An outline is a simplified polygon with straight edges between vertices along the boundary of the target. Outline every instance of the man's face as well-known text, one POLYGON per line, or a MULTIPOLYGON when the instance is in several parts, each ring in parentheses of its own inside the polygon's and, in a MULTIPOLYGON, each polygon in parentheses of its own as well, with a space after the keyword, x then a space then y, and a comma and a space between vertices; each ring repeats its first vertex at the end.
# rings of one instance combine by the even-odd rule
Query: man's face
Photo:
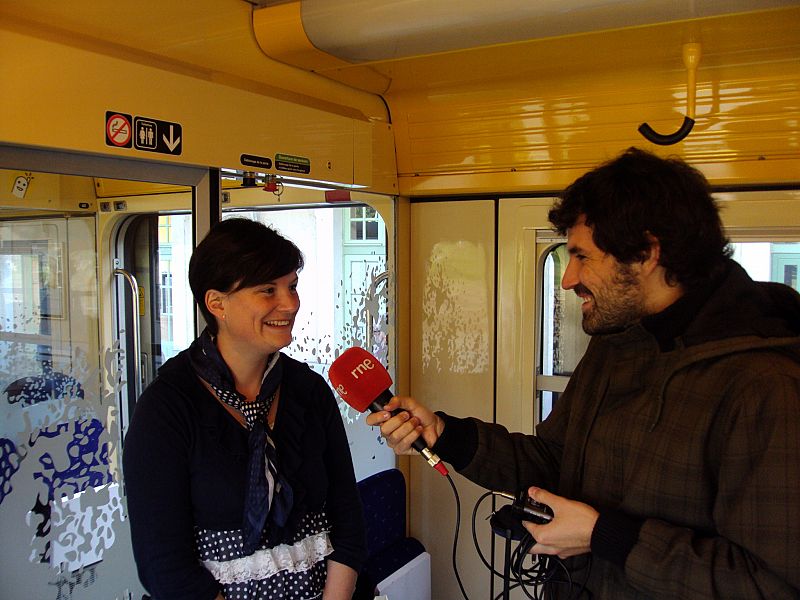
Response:
POLYGON ((582 325, 585 332, 590 335, 608 333, 625 327, 637 321, 645 314, 644 297, 637 264, 630 265, 622 263, 596 246, 592 237, 592 228, 586 225, 583 216, 567 232, 567 249, 570 256, 569 263, 562 279, 562 287, 567 290, 573 290, 583 300, 582 309, 583 318, 582 325))

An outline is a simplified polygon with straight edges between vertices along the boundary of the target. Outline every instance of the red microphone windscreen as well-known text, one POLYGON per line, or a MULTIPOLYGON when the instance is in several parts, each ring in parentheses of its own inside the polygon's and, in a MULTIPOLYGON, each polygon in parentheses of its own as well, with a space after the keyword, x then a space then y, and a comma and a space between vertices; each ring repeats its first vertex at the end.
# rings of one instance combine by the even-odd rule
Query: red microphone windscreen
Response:
POLYGON ((370 404, 392 385, 391 377, 386 369, 372 354, 360 347, 351 347, 342 353, 332 364, 328 373, 328 377, 336 391, 347 404, 360 412, 366 412, 370 404))

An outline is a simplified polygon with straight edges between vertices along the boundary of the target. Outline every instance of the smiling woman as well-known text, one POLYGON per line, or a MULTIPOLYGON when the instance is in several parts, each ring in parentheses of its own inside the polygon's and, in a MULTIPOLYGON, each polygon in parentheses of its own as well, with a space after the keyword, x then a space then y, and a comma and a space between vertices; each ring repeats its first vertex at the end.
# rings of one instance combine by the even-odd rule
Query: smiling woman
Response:
POLYGON ((349 449, 338 407, 326 382, 306 365, 279 352, 292 341, 292 329, 300 303, 296 284, 304 261, 299 249, 276 231, 254 220, 235 218, 219 222, 196 248, 189 263, 189 283, 208 326, 189 348, 168 361, 138 401, 126 440, 124 461, 134 553, 142 583, 159 598, 254 599, 297 596, 350 599, 365 552, 363 520, 349 449))
MULTIPOLYGON (((294 321, 300 305, 297 289, 298 276, 296 270, 257 286, 243 287, 227 293, 208 289, 205 294, 205 304, 219 323, 217 345, 223 355, 229 357, 228 361, 238 360, 244 371, 248 370, 247 364, 252 362, 256 371, 260 370, 268 356, 291 344, 294 321)), ((252 382, 260 383, 257 378, 252 382)))

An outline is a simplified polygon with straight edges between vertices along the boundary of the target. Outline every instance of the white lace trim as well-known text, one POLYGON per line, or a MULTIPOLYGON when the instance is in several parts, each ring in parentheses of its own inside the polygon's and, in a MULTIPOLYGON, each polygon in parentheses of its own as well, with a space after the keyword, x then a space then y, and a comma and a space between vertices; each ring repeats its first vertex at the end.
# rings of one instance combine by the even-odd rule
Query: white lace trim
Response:
POLYGON ((224 584, 241 583, 249 581, 265 579, 273 576, 282 571, 286 571, 294 573, 307 571, 333 551, 327 532, 322 532, 308 537, 292 545, 283 544, 270 549, 262 549, 248 556, 227 561, 204 560, 204 564, 218 582, 224 584))

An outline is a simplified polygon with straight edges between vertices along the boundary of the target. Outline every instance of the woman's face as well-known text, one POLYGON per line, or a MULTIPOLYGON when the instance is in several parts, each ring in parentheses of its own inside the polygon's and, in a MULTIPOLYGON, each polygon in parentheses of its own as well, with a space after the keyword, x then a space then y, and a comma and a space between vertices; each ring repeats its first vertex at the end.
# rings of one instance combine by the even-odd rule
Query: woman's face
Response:
POLYGON ((234 345, 240 349, 266 356, 291 344, 294 321, 300 306, 300 302, 297 290, 298 276, 295 270, 288 274, 263 284, 244 288, 225 295, 222 301, 222 318, 217 318, 220 342, 234 345))

